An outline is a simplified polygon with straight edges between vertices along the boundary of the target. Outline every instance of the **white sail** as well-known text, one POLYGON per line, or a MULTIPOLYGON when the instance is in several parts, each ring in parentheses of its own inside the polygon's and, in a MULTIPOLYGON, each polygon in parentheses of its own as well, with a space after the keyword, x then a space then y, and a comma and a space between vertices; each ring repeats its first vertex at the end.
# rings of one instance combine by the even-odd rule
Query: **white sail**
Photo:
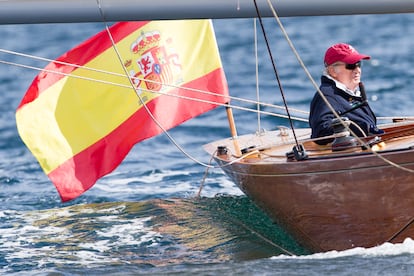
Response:
MULTIPOLYGON (((131 21, 140 20, 206 18, 236 18, 257 17, 254 0, 196 0, 192 1, 184 0, 77 0, 0 0, 0 24, 58 23, 79 22, 99 22, 103 21, 102 11, 106 21, 131 21)), ((414 0, 408 0, 315 0, 271 0, 280 17, 300 16, 363 14, 404 13, 414 13, 414 0)), ((257 0, 257 4, 263 17, 272 16, 268 0, 257 0)))

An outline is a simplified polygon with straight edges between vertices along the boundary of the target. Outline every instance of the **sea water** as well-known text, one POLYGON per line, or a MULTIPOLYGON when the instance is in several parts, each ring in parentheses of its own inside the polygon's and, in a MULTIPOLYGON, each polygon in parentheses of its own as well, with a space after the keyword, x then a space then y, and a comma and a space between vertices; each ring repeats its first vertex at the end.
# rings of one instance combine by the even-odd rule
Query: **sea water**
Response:
MULTIPOLYGON (((136 145, 124 161, 113 173, 100 179, 95 186, 80 197, 68 203, 62 203, 53 185, 40 168, 37 162, 19 138, 14 117, 17 106, 38 71, 30 67, 44 68, 48 61, 2 52, 0 60, 25 65, 26 67, 0 63, 0 273, 6 275, 135 275, 143 274, 256 275, 410 275, 414 273, 414 240, 408 239, 400 244, 383 244, 373 248, 356 248, 339 252, 311 254, 297 244, 259 209, 218 169, 209 170, 205 181, 204 176, 210 157, 202 149, 203 144, 230 136, 224 109, 220 108, 191 120, 168 132, 181 148, 177 148, 166 135, 162 134, 136 145), (201 188, 201 197, 196 196, 201 188)), ((400 15, 375 15, 283 18, 282 23, 297 52, 314 81, 318 83, 323 67, 323 55, 327 47, 336 42, 346 42, 353 45, 361 52, 373 57, 363 65, 363 78, 372 108, 378 116, 412 116, 414 99, 413 87, 414 61, 414 14, 400 15)), ((310 80, 273 19, 264 19, 267 38, 281 86, 277 86, 276 78, 262 34, 258 31, 258 78, 256 74, 253 19, 214 20, 214 26, 231 95, 256 100, 256 79, 260 85, 260 100, 282 105, 281 91, 285 94, 288 107, 306 111, 315 90, 310 80)), ((0 25, 0 48, 48 59, 54 59, 105 27, 103 23, 75 24, 0 25)), ((235 119, 239 135, 258 131, 257 114, 243 112, 234 109, 235 119)), ((286 119, 265 115, 260 117, 260 129, 272 130, 281 125, 290 126, 286 119)), ((296 127, 308 126, 305 122, 294 121, 296 127)), ((276 110, 266 108, 270 113, 276 110)))

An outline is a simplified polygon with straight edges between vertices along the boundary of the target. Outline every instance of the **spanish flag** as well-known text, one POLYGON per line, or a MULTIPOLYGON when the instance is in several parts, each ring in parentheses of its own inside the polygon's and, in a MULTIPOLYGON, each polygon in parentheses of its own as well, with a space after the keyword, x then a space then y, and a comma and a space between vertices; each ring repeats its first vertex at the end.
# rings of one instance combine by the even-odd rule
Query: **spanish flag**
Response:
POLYGON ((140 141, 152 137, 185 121, 228 101, 228 88, 221 62, 211 20, 184 20, 173 21, 120 22, 99 33, 66 53, 48 65, 44 69, 33 81, 16 111, 16 120, 19 134, 57 189, 62 201, 69 201, 79 196, 94 185, 98 179, 114 170, 122 161, 134 145, 140 141))

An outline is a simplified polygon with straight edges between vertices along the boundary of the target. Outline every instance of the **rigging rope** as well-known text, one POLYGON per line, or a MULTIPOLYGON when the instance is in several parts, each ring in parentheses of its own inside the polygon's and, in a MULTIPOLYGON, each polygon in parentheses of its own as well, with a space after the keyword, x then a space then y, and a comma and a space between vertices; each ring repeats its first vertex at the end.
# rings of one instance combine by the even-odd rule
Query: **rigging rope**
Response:
POLYGON ((280 90, 283 101, 287 114, 294 138, 296 145, 297 148, 300 148, 299 145, 296 135, 295 129, 293 125, 293 122, 291 118, 290 113, 284 93, 280 78, 276 66, 268 40, 264 27, 261 15, 257 5, 256 0, 254 0, 254 3, 256 11, 260 24, 265 41, 270 59, 272 64, 273 70, 280 90))
MULTIPOLYGON (((283 110, 285 110, 285 107, 263 102, 251 100, 229 95, 227 98, 231 99, 231 102, 236 101, 243 103, 257 105, 256 109, 245 108, 235 105, 218 103, 216 102, 208 102, 213 104, 232 107, 232 108, 256 113, 266 115, 284 118, 287 118, 287 115, 272 112, 260 111, 260 106, 283 110)), ((37 56, 27 54, 0 48, 0 52, 2 53, 48 62, 52 62, 54 63, 97 72, 105 74, 127 78, 124 74, 117 73, 79 65, 55 60, 37 56)), ((102 79, 83 77, 79 76, 52 70, 46 70, 42 68, 4 60, 0 60, 0 63, 32 70, 36 71, 40 71, 62 75, 74 78, 77 78, 106 84, 126 88, 130 88, 130 86, 118 83, 106 81, 102 79)), ((208 94, 215 94, 217 93, 191 88, 181 88, 194 92, 208 94)), ((170 87, 177 88, 177 86, 151 80, 145 80, 145 81, 170 87)), ((292 111, 308 116, 310 112, 293 108, 288 108, 292 111)), ((391 121, 397 118, 394 117, 377 117, 378 120, 384 120, 391 121)), ((300 117, 292 117, 292 119, 297 121, 308 122, 308 119, 300 117)), ((141 89, 144 91, 152 93, 166 94, 160 91, 155 91, 148 89, 141 89)), ((404 116, 396 119, 406 120, 414 120, 414 117, 404 116)), ((186 97, 186 99, 197 101, 202 101, 196 98, 186 97)), ((130 77, 134 80, 143 80, 142 78, 134 77, 130 77)), ((177 95, 165 94, 172 97, 182 97, 177 95)), ((218 95, 216 96, 223 97, 223 95, 218 95)))
MULTIPOLYGON (((102 70, 76 64, 59 61, 38 56, 23 53, 0 48, 0 53, 18 56, 41 61, 69 66, 82 69, 120 77, 129 78, 124 74, 102 70)), ((0 63, 32 70, 37 71, 42 71, 55 74, 92 81, 125 88, 130 88, 129 85, 106 81, 105 78, 101 79, 83 77, 79 76, 52 70, 45 70, 44 68, 26 65, 21 63, 12 62, 4 60, 0 60, 0 63)), ((285 110, 286 107, 264 102, 256 101, 229 95, 227 98, 231 99, 231 102, 238 101, 242 103, 271 108, 276 109, 285 110)), ((284 118, 287 118, 287 115, 272 112, 260 111, 260 108, 256 107, 256 109, 244 108, 240 106, 228 104, 229 105, 215 102, 208 102, 213 104, 232 107, 232 108, 256 113, 266 115, 284 118)), ((215 94, 217 93, 191 88, 181 88, 194 92, 205 94, 215 94)), ((178 88, 179 87, 172 84, 168 84, 151 80, 145 80, 145 81, 174 88, 178 88)), ((167 94, 160 91, 155 91, 148 89, 141 89, 144 91, 152 93, 165 94, 172 97, 180 97, 182 96, 167 94)), ((288 110, 308 116, 310 112, 294 108, 290 108, 288 110)), ((378 120, 391 121, 397 117, 377 117, 378 120)), ((308 122, 308 119, 300 117, 292 117, 292 119, 297 121, 308 122)), ((406 116, 405 116, 396 118, 402 120, 414 120, 414 117, 406 116)), ((186 97, 186 99, 197 101, 202 101, 196 98, 186 97)), ((134 80, 143 80, 142 78, 136 77, 130 77, 134 80)), ((223 95, 218 95, 216 96, 223 97, 223 95)))
POLYGON ((259 83, 259 74, 258 69, 259 71, 258 64, 258 54, 257 35, 256 17, 253 21, 254 25, 254 43, 255 63, 256 83, 256 101, 258 102, 257 107, 257 114, 258 128, 257 132, 260 133, 261 131, 261 125, 260 110, 260 106, 259 102, 260 102, 259 83))
MULTIPOLYGON (((21 64, 4 60, 0 60, 0 63, 13 66, 20 67, 32 70, 40 71, 62 75, 74 78, 82 79, 106 84, 124 88, 130 88, 130 85, 106 81, 104 76, 102 79, 84 77, 80 76, 53 70, 47 70, 43 68, 21 64)), ((117 73, 79 65, 40 57, 17 52, 4 49, 0 49, 0 52, 32 59, 64 65, 85 70, 88 70, 104 74, 126 78, 130 78, 124 74, 117 73)), ((228 106, 240 110, 258 113, 265 115, 287 118, 287 115, 264 111, 260 111, 251 108, 228 104, 224 104, 216 102, 201 100, 197 98, 170 94, 160 91, 155 91, 148 89, 141 89, 144 91, 152 93, 162 94, 167 96, 187 99, 195 101, 204 102, 222 106, 228 106)), ((182 88, 196 93, 212 95, 231 99, 231 102, 236 101, 246 104, 260 105, 260 106, 284 110, 284 107, 272 104, 242 98, 233 96, 226 96, 203 90, 191 88, 182 88)), ((150 80, 145 80, 145 81, 166 86, 166 87, 177 88, 180 86, 150 80)), ((293 111, 307 116, 309 112, 297 109, 290 109, 293 111)), ((307 118, 295 117, 293 119, 298 121, 307 122, 307 118)), ((144 80, 144 79, 136 77, 129 77, 133 80, 144 80)))

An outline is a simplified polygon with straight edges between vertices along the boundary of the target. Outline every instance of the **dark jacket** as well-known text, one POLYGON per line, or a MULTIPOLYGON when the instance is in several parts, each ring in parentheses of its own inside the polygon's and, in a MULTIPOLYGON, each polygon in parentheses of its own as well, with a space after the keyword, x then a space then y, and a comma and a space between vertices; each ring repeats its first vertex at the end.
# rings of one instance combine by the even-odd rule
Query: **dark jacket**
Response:
MULTIPOLYGON (((310 108, 309 123, 312 130, 311 138, 321 137, 334 134, 331 126, 331 122, 334 117, 334 115, 324 101, 320 95, 316 93, 311 103, 310 108)), ((364 101, 363 97, 353 96, 336 87, 335 82, 325 76, 322 75, 320 89, 329 102, 338 114, 340 115, 348 110, 364 101)), ((366 104, 350 112, 343 115, 355 123, 364 131, 366 135, 382 133, 382 130, 379 130, 376 125, 376 117, 375 115, 367 103, 366 104)), ((355 134, 359 136, 364 136, 356 127, 351 124, 350 127, 355 134)), ((333 140, 323 140, 320 144, 331 142, 333 140)))

